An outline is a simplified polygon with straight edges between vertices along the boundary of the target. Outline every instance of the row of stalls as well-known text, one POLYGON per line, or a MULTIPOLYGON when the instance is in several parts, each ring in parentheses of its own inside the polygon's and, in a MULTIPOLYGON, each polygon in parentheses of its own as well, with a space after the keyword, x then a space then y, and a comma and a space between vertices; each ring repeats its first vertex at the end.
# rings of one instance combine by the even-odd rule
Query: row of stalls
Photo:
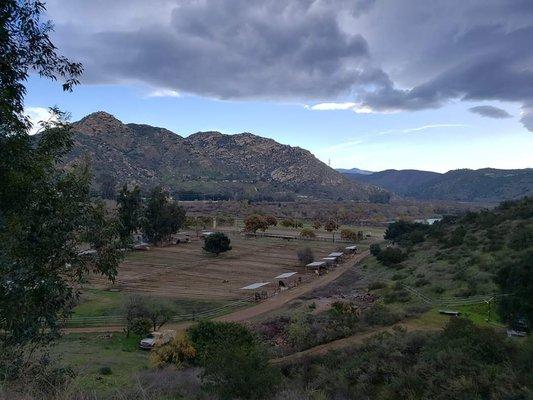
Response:
POLYGON ((299 272, 285 272, 273 278, 273 282, 260 282, 251 284, 240 289, 249 292, 253 292, 254 301, 261 301, 280 291, 284 291, 297 286, 302 283, 302 276, 297 273, 299 272))
MULTIPOLYGON (((253 293, 253 297, 255 301, 261 301, 271 296, 276 293, 284 291, 302 284, 302 275, 297 272, 285 272, 273 278, 273 281, 265 282, 257 282, 241 288, 240 289, 249 293, 253 293)), ((306 272, 312 271, 318 275, 321 275, 328 272, 330 268, 334 267, 345 258, 349 256, 357 253, 357 247, 353 245, 345 248, 343 252, 332 252, 319 261, 316 261, 306 265, 306 272)))
POLYGON ((347 256, 352 255, 357 253, 357 247, 354 245, 345 247, 344 252, 332 252, 327 256, 318 261, 315 261, 306 265, 306 271, 313 271, 316 275, 321 275, 325 273, 328 273, 329 269, 333 268, 347 256))

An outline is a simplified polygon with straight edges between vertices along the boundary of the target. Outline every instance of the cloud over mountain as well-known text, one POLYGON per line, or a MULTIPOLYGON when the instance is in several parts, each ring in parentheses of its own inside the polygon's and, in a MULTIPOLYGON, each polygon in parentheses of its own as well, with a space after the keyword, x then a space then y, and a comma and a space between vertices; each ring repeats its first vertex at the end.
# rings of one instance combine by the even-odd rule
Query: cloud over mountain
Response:
POLYGON ((415 0, 408 2, 358 0, 271 0, 261 1, 239 0, 157 0, 153 2, 118 0, 114 1, 50 0, 49 5, 50 15, 57 23, 57 43, 69 56, 83 62, 86 68, 85 81, 96 83, 140 83, 181 93, 190 93, 213 98, 291 100, 307 103, 353 103, 366 112, 394 112, 438 108, 453 100, 517 102, 522 108, 522 123, 532 131, 533 78, 533 2, 526 0, 483 0, 460 2, 415 0))

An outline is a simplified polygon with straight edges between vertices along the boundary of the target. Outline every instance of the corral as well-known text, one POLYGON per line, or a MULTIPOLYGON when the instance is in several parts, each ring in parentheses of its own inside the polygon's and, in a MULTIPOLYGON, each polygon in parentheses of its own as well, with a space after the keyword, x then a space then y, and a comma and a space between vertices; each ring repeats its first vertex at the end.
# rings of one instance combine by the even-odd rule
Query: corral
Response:
POLYGON ((337 244, 330 242, 304 242, 295 240, 290 242, 271 238, 261 238, 247 239, 237 234, 230 234, 232 250, 217 257, 206 253, 202 250, 203 240, 192 240, 188 243, 159 248, 152 248, 148 251, 130 253, 119 268, 116 281, 113 285, 95 276, 92 280, 96 287, 103 289, 114 288, 122 291, 143 293, 172 298, 229 300, 244 297, 241 288, 256 282, 269 282, 282 273, 296 271, 303 274, 303 280, 313 279, 312 275, 305 276, 305 267, 298 267, 297 250, 307 246, 313 249, 315 259, 320 259, 336 249, 337 244))

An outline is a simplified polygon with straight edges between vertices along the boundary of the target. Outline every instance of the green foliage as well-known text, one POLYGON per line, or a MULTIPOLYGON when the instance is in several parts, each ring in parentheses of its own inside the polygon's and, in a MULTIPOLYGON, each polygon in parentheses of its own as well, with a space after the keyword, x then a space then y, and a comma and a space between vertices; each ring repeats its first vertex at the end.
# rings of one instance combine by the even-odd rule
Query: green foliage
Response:
POLYGON ((204 251, 215 254, 217 257, 221 253, 231 250, 232 248, 230 245, 230 239, 223 233, 213 233, 213 234, 206 236, 204 240, 204 245, 203 247, 204 251))
POLYGON ((370 252, 373 256, 377 257, 378 255, 382 250, 380 245, 376 243, 374 243, 370 245, 370 252))
POLYGON ((176 233, 180 228, 184 226, 186 217, 184 208, 180 206, 169 198, 169 194, 160 187, 156 187, 152 189, 146 204, 144 223, 144 232, 152 244, 160 244, 163 240, 168 240, 172 234, 176 233))
POLYGON ((398 244, 405 245, 412 245, 423 242, 426 234, 430 228, 429 225, 418 223, 412 223, 401 220, 396 222, 389 224, 385 234, 384 238, 398 244))
POLYGON ((112 374, 112 370, 111 367, 108 366, 104 366, 99 369, 100 376, 101 375, 107 376, 112 374))
POLYGON ((297 255, 298 261, 300 265, 304 266, 314 261, 314 254, 311 248, 309 247, 305 247, 297 251, 297 255))
POLYGON ((379 335, 361 346, 330 354, 322 358, 306 361, 287 369, 287 377, 290 383, 299 382, 298 387, 308 387, 319 380, 325 398, 362 398, 392 400, 402 399, 527 399, 531 394, 531 374, 532 346, 523 346, 507 342, 504 337, 489 329, 478 328, 466 319, 451 319, 444 331, 432 333, 406 333, 399 331, 393 334, 379 335))
POLYGON ((128 189, 127 185, 124 185, 121 190, 117 198, 118 213, 120 224, 120 233, 122 240, 126 243, 131 240, 131 234, 137 231, 142 226, 143 210, 143 206, 140 187, 136 186, 131 190, 128 189))
POLYGON ((242 325, 235 323, 213 322, 202 322, 188 329, 187 335, 197 352, 197 361, 204 369, 202 380, 206 389, 215 393, 222 399, 258 399, 267 397, 275 390, 280 381, 280 373, 269 364, 266 351, 258 344, 249 330, 242 325))
POLYGON ((399 247, 387 247, 387 248, 379 252, 376 257, 380 262, 387 266, 392 266, 400 263, 407 259, 407 253, 403 252, 399 247))
MULTIPOLYGON (((21 1, 17 0, 3 0, 0 4, 0 43, 1 53, 0 86, 1 99, 0 110, 0 137, 17 136, 24 139, 27 134, 26 130, 30 123, 24 113, 24 96, 26 92, 24 84, 31 70, 41 76, 55 80, 59 78, 65 79, 63 90, 69 90, 78 83, 77 79, 83 69, 81 64, 72 62, 58 54, 49 36, 53 29, 53 23, 42 19, 45 9, 44 2, 36 0, 21 1)), ((2 156, 6 157, 9 153, 4 152, 2 148, 2 156)))
POLYGON ((500 300, 499 305, 499 309, 502 319, 514 325, 523 317, 529 325, 533 324, 533 248, 529 248, 521 253, 514 259, 506 260, 495 278, 504 296, 500 300))

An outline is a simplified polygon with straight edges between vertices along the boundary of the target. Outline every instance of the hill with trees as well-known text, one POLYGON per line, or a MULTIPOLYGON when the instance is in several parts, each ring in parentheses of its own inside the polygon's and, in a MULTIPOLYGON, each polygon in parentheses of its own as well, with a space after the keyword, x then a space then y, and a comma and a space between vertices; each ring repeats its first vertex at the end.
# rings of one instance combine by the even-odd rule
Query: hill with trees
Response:
POLYGON ((506 200, 511 200, 533 195, 533 169, 511 170, 505 170, 487 168, 478 170, 462 169, 449 171, 443 174, 429 171, 411 170, 387 170, 370 174, 362 174, 350 172, 342 172, 345 176, 357 182, 369 184, 384 188, 400 196, 423 200, 437 200, 479 202, 498 202, 506 200))
POLYGON ((352 181, 320 161, 305 149, 283 145, 272 140, 249 133, 227 135, 217 132, 199 132, 184 138, 163 128, 134 124, 124 124, 108 113, 96 112, 72 124, 74 146, 67 156, 65 163, 69 167, 89 158, 100 191, 108 196, 110 187, 116 187, 125 183, 138 185, 144 188, 161 185, 179 199, 190 200, 206 198, 219 199, 241 199, 276 200, 293 199, 297 196, 312 198, 342 199, 346 200, 388 202, 388 193, 382 189, 352 181))

